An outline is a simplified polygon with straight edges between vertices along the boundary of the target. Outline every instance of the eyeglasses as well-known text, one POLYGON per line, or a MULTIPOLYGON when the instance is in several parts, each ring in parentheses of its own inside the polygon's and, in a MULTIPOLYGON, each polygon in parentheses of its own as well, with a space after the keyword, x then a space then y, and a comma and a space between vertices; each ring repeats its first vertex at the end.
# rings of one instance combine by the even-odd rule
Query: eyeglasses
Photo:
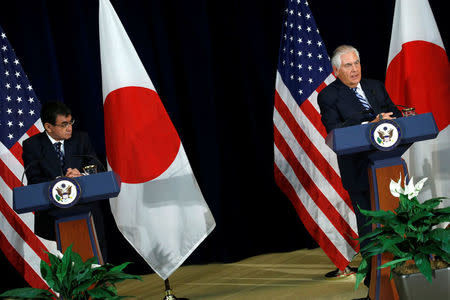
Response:
POLYGON ((68 126, 72 126, 75 122, 75 121, 73 118, 72 120, 68 122, 64 122, 61 124, 56 124, 52 126, 57 126, 64 129, 68 127, 68 126))

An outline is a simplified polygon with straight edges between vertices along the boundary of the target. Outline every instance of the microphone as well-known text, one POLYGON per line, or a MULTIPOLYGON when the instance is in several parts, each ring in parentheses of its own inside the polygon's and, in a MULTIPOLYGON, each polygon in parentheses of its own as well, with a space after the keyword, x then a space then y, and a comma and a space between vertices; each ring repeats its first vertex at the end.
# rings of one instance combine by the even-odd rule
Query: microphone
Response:
POLYGON ((26 173, 29 169, 29 168, 37 163, 41 162, 42 160, 42 158, 38 159, 31 161, 28 165, 24 170, 21 177, 21 183, 22 187, 24 185, 23 183, 24 177, 26 173))
POLYGON ((80 157, 93 159, 96 163, 98 163, 99 166, 101 166, 102 172, 106 172, 106 168, 104 166, 96 156, 87 154, 88 155, 77 154, 75 155, 70 155, 73 157, 80 157))
POLYGON ((411 107, 405 106, 403 105, 395 104, 396 106, 408 109, 414 109, 411 107))
POLYGON ((400 105, 396 104, 397 107, 399 107, 403 108, 399 110, 401 111, 403 117, 405 117, 412 116, 416 114, 415 112, 415 108, 413 107, 409 107, 402 105, 400 105))

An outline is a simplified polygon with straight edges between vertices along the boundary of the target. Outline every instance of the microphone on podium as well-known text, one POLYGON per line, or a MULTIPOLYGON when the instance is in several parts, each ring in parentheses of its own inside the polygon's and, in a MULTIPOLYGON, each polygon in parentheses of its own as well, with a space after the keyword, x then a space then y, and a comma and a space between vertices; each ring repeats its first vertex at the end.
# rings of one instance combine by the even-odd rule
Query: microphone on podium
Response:
POLYGON ((400 109, 401 112, 404 118, 405 117, 416 115, 414 107, 410 107, 402 105, 400 105, 396 104, 397 107, 401 107, 403 109, 400 109))
POLYGON ((78 154, 76 155, 70 155, 73 157, 77 157, 88 158, 93 159, 96 163, 98 165, 101 167, 101 171, 104 172, 106 172, 106 168, 104 166, 97 157, 93 155, 88 155, 78 154))

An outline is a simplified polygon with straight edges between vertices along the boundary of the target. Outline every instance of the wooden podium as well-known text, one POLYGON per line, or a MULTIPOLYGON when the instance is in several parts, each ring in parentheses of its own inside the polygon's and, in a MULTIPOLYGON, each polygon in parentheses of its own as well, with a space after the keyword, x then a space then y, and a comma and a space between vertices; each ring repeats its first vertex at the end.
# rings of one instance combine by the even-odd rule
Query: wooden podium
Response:
MULTIPOLYGON (((404 178, 408 174, 405 162, 401 159, 401 155, 415 142, 436 138, 439 132, 434 119, 431 113, 399 118, 394 120, 399 126, 401 134, 400 141, 397 146, 389 150, 382 151, 377 149, 371 142, 371 128, 376 125, 371 123, 335 129, 329 133, 326 139, 327 145, 338 155, 345 155, 366 152, 369 162, 369 166, 368 170, 371 198, 372 210, 393 210, 398 207, 398 199, 391 195, 389 187, 390 180, 393 179, 397 181, 400 175, 404 178)), ((377 267, 392 259, 390 252, 373 258, 372 262, 371 277, 369 293, 370 299, 383 300, 398 299, 398 295, 393 281, 389 280, 390 268, 377 269, 377 267)))
POLYGON ((92 215, 88 208, 81 208, 79 204, 91 202, 105 199, 115 197, 119 194, 121 182, 119 177, 116 173, 109 171, 75 178, 79 185, 81 194, 77 204, 68 208, 58 208, 51 202, 48 196, 49 190, 52 182, 48 182, 20 187, 14 188, 13 193, 13 209, 18 213, 24 213, 42 210, 48 210, 51 215, 55 216, 55 225, 58 250, 64 252, 73 243, 72 250, 80 255, 83 260, 96 256, 100 265, 104 263, 98 242, 92 215))

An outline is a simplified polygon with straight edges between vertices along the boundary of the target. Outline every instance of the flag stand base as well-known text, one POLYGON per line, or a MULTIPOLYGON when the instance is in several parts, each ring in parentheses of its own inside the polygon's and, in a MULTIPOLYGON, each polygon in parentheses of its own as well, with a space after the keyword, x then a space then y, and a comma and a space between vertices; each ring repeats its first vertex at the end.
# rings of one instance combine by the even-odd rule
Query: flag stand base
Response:
POLYGON ((190 300, 187 298, 178 298, 174 295, 172 290, 170 286, 169 279, 167 279, 164 281, 165 287, 165 298, 164 296, 163 300, 190 300))
POLYGON ((176 295, 173 295, 172 290, 168 289, 170 290, 166 290, 165 293, 166 293, 165 298, 164 296, 163 300, 176 300, 178 299, 174 296, 176 295))

